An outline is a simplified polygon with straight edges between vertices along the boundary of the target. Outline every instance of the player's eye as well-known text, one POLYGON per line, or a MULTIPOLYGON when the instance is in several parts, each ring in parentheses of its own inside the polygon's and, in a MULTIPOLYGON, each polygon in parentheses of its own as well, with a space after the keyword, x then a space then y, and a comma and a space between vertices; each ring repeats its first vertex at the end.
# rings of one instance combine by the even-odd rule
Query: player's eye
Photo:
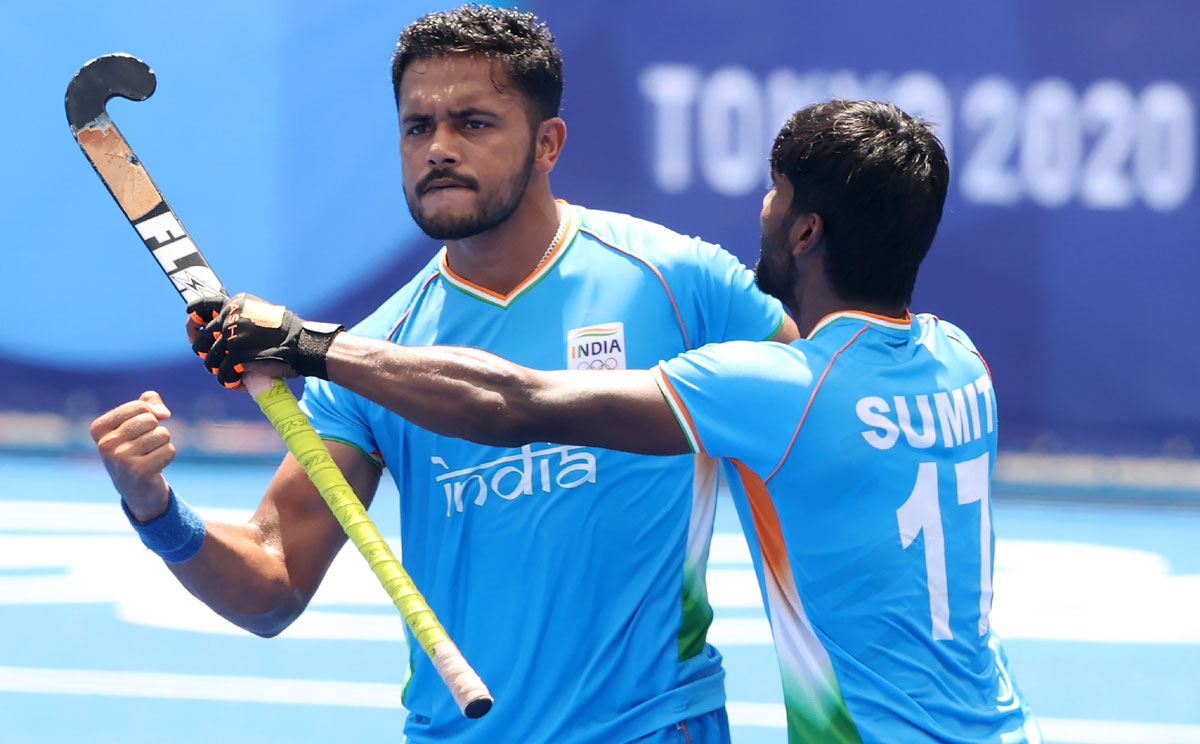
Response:
POLYGON ((405 134, 410 136, 423 134, 427 132, 429 129, 428 125, 422 124, 418 124, 410 127, 405 130, 405 134))
POLYGON ((482 120, 474 119, 470 119, 465 122, 465 127, 469 129, 482 129, 490 126, 490 123, 482 120))

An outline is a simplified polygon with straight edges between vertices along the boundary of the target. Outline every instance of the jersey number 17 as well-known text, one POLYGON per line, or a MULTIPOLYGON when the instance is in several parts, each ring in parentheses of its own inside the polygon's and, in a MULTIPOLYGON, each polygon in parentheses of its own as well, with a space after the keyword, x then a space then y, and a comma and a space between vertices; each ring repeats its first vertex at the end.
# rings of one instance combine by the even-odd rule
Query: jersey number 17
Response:
MULTIPOLYGON (((925 563, 930 606, 932 635, 935 640, 948 640, 954 638, 951 631, 944 535, 938 488, 938 462, 921 462, 919 466, 915 485, 909 497, 896 511, 902 547, 908 549, 919 534, 924 534, 925 563)), ((987 633, 992 597, 992 569, 990 507, 990 453, 954 464, 957 487, 957 504, 961 506, 979 503, 980 526, 979 539, 980 551, 979 636, 987 633)))

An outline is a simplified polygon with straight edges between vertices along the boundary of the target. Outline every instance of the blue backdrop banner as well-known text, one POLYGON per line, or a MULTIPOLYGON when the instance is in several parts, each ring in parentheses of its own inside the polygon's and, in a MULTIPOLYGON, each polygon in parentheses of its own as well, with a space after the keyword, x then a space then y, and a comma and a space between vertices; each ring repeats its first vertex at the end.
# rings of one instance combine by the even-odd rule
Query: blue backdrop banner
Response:
MULTIPOLYGON (((796 107, 834 97, 885 99, 933 122, 951 157, 952 186, 942 227, 919 280, 912 309, 951 319, 972 334, 991 366, 1001 409, 1004 448, 1188 454, 1200 440, 1199 350, 1192 320, 1198 310, 1197 97, 1200 92, 1200 56, 1193 38, 1200 9, 1187 1, 1014 3, 984 5, 943 2, 824 4, 763 0, 754 4, 582 1, 523 3, 547 21, 564 51, 568 144, 554 178, 556 195, 592 207, 629 212, 727 246, 751 265, 758 253, 758 207, 767 183, 767 155, 775 130, 796 107)), ((189 355, 180 302, 78 151, 65 122, 61 98, 72 73, 90 57, 121 50, 147 59, 159 76, 158 92, 145 103, 114 101, 108 109, 227 286, 285 302, 307 317, 354 322, 400 286, 437 246, 415 229, 402 199, 389 59, 399 28, 442 3, 407 1, 211 3, 182 5, 122 0, 66 13, 54 5, 10 4, 0 11, 0 64, 16 71, 3 102, 11 128, 0 201, 4 290, 0 295, 0 410, 85 418, 152 387, 186 420, 257 416, 253 405, 218 388, 189 355)))

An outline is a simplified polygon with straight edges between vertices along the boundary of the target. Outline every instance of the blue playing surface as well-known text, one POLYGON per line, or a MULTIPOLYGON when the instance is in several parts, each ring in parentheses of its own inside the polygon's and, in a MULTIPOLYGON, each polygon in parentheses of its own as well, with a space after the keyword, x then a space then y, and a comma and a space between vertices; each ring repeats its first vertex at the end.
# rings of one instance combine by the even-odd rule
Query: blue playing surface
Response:
MULTIPOLYGON (((359 556, 344 552, 305 615, 281 637, 264 641, 234 628, 191 598, 138 542, 117 507, 115 494, 96 458, 0 457, 6 488, 0 496, 0 742, 196 742, 315 742, 346 738, 400 742, 404 713, 398 701, 406 658, 399 618, 359 556)), ((1004 500, 995 499, 996 567, 993 627, 1003 638, 1018 681, 1039 717, 1047 742, 1200 744, 1200 509, 1123 507, 1004 500)), ((716 613, 711 639, 725 654, 734 742, 780 744, 786 740, 777 669, 749 560, 730 502, 720 503, 710 569, 710 589, 716 613)), ((263 464, 180 464, 170 470, 174 487, 205 516, 243 519, 256 504, 274 468, 263 464)), ((398 545, 394 491, 383 490, 371 511, 385 535, 398 545)))

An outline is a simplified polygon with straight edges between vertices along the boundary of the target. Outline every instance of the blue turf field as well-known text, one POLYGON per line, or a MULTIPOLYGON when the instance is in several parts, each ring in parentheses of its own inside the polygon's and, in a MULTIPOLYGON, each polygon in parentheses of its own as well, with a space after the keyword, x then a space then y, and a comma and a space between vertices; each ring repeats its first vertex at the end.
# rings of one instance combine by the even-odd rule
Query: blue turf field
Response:
MULTIPOLYGON (((322 742, 340 739, 399 741, 403 715, 398 696, 406 657, 399 619, 359 557, 343 553, 306 615, 279 639, 261 640, 228 625, 186 594, 132 536, 99 463, 90 457, 66 458, 0 457, 7 490, 0 497, 0 742, 241 743, 322 742)), ((1200 744, 1200 509, 1036 504, 999 500, 994 508, 998 541, 993 626, 1004 638, 1019 683, 1040 717, 1047 742, 1200 744)), ((752 744, 785 742, 777 672, 749 561, 730 503, 722 502, 710 568, 710 588, 717 615, 711 638, 725 654, 734 742, 752 744)), ((256 503, 273 470, 272 466, 175 464, 170 472, 176 489, 207 516, 243 518, 256 503)), ((394 490, 384 490, 371 511, 386 535, 396 535, 394 490)))

